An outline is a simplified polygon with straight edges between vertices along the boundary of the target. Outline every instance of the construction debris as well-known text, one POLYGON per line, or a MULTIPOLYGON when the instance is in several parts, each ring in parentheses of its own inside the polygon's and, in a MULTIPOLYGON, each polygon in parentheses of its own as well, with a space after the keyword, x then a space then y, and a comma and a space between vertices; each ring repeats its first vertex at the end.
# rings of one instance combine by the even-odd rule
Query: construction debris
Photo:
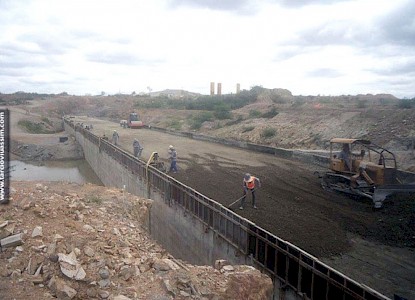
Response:
POLYGON ((1 247, 2 248, 6 248, 11 247, 18 246, 22 244, 22 236, 21 234, 18 234, 11 236, 1 239, 0 243, 1 247))
POLYGON ((215 262, 216 268, 208 266, 195 266, 174 258, 156 242, 151 239, 143 226, 152 201, 125 193, 125 201, 121 190, 109 189, 89 184, 82 185, 63 183, 46 183, 14 182, 14 189, 9 206, 1 207, 0 234, 5 235, 15 233, 1 239, 2 251, 0 255, 0 290, 5 299, 87 299, 91 298, 120 300, 139 299, 270 299, 273 288, 270 278, 252 267, 231 265, 225 259, 215 262))

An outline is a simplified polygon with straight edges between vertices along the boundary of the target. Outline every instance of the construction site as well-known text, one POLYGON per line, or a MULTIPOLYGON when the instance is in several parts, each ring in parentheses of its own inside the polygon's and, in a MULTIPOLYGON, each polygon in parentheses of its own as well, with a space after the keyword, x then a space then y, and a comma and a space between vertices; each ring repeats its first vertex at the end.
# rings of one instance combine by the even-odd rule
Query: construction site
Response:
MULTIPOLYGON (((283 299, 391 299, 395 296, 411 299, 415 297, 415 252, 414 195, 410 183, 408 190, 394 190, 377 205, 372 198, 373 189, 365 191, 367 197, 351 197, 323 187, 318 174, 324 174, 334 164, 328 160, 329 152, 287 149, 224 137, 219 128, 215 136, 203 132, 170 130, 143 117, 141 125, 133 126, 139 120, 124 111, 123 118, 113 119, 79 115, 64 118, 65 134, 74 138, 81 146, 86 159, 105 186, 119 188, 141 197, 152 199, 158 212, 151 211, 150 234, 178 259, 197 265, 204 264, 211 265, 221 256, 233 263, 252 265, 271 277, 274 283, 274 296, 283 299), (261 187, 256 190, 256 210, 251 206, 251 194, 248 193, 244 209, 239 209, 243 188, 243 178, 247 172, 260 179, 261 187), (169 166, 168 153, 169 145, 173 145, 177 151, 178 173, 168 173, 169 166), (134 157, 133 140, 138 139, 143 149, 138 158, 134 157), (155 152, 158 156, 159 165, 150 163, 155 152), (115 130, 118 134, 117 146, 111 139, 115 130), (176 241, 186 242, 181 248, 176 241)), ((349 179, 355 184, 363 184, 362 178, 371 175, 370 167, 354 179, 349 179)), ((400 170, 405 176, 405 187, 415 178, 411 172, 400 170)), ((396 156, 399 163, 409 160, 401 152, 396 156)), ((348 141, 352 144, 361 140, 352 139, 347 133, 348 141)))

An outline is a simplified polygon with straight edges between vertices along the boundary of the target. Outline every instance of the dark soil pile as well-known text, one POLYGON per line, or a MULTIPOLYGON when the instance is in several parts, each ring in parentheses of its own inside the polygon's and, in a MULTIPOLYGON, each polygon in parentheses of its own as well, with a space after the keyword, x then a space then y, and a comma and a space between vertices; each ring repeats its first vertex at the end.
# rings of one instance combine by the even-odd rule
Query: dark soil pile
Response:
POLYGON ((384 208, 380 210, 374 210, 370 200, 352 199, 336 193, 332 193, 322 190, 319 180, 312 171, 301 167, 298 163, 288 160, 283 160, 283 165, 270 164, 265 167, 252 167, 247 170, 245 166, 237 165, 232 166, 222 166, 216 162, 216 156, 212 155, 208 172, 196 163, 197 157, 181 162, 189 166, 186 171, 175 175, 179 180, 226 206, 242 196, 242 180, 244 172, 250 172, 261 179, 262 187, 257 193, 257 211, 251 207, 251 198, 249 194, 244 211, 239 209, 239 202, 232 206, 236 212, 254 222, 261 227, 294 244, 317 257, 328 257, 346 252, 350 247, 347 236, 348 232, 356 233, 370 240, 399 247, 415 247, 415 195, 397 195, 385 202, 384 208))

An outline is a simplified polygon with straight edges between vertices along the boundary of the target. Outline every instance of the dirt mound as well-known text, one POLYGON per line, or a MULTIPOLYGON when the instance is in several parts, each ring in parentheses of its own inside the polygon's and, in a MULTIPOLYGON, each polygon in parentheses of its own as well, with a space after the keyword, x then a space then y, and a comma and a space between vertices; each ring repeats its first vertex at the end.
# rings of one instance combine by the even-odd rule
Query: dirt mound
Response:
MULTIPOLYGON (((415 195, 398 195, 385 202, 383 210, 373 211, 373 204, 368 200, 351 199, 339 194, 327 192, 322 189, 318 181, 309 170, 304 169, 294 162, 287 160, 281 160, 281 164, 269 164, 265 166, 248 168, 251 172, 260 178, 263 183, 261 189, 257 191, 258 203, 258 211, 250 208, 250 197, 248 197, 248 208, 242 211, 238 210, 238 206, 234 206, 238 213, 259 225, 263 228, 291 242, 318 257, 326 257, 347 252, 350 248, 349 239, 346 233, 355 233, 369 240, 399 247, 415 247, 415 230, 414 221, 415 195)), ((176 178, 206 195, 226 205, 241 197, 242 187, 234 185, 247 170, 243 166, 235 165, 231 167, 228 162, 226 167, 219 162, 220 158, 215 155, 210 155, 208 162, 198 155, 189 160, 182 160, 181 165, 186 164, 186 171, 175 175, 176 178), (209 178, 209 185, 199 178, 209 178), (204 171, 200 169, 201 164, 210 171, 204 171), (227 192, 223 193, 225 187, 227 192)))
POLYGON ((151 201, 139 198, 116 189, 109 189, 89 184, 81 186, 75 184, 53 183, 13 182, 12 200, 9 205, 1 207, 0 233, 3 247, 0 257, 0 292, 3 299, 52 299, 56 297, 60 299, 171 299, 186 299, 190 298, 211 299, 269 299, 273 287, 270 278, 249 266, 231 266, 225 261, 217 261, 215 268, 207 266, 194 266, 175 259, 164 249, 149 237, 144 227, 151 201), (17 237, 14 243, 6 244, 10 236, 17 237))

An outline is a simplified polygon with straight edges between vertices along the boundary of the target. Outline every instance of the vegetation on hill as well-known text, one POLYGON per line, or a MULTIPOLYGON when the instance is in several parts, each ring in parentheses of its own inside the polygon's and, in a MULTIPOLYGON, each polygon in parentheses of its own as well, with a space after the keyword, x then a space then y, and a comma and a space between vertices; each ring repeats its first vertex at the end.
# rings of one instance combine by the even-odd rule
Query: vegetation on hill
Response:
POLYGON ((65 93, 54 95, 32 94, 33 93, 0 94, 0 99, 28 99, 35 98, 36 106, 30 106, 31 101, 22 104, 26 109, 50 117, 61 117, 68 114, 83 115, 111 120, 118 123, 122 119, 126 119, 131 112, 137 112, 146 125, 168 128, 172 130, 192 131, 227 139, 231 139, 285 148, 316 149, 328 149, 330 138, 343 137, 368 139, 391 150, 408 151, 413 150, 415 141, 415 99, 400 99, 388 94, 373 95, 369 94, 332 96, 319 95, 297 96, 285 89, 267 89, 258 85, 237 94, 208 96, 191 94, 181 90, 177 97, 164 93, 148 95, 138 94, 124 95, 72 96, 65 93))

